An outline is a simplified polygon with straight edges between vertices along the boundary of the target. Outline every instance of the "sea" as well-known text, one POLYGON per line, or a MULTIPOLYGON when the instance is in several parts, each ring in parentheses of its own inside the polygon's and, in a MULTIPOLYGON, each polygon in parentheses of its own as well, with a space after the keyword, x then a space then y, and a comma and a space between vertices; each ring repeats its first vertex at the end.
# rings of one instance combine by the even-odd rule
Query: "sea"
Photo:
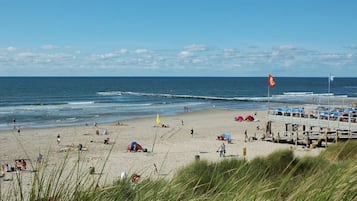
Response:
POLYGON ((162 116, 179 114, 186 112, 203 110, 211 108, 251 110, 260 110, 269 108, 275 104, 327 104, 334 104, 333 100, 351 100, 350 104, 357 100, 357 78, 341 78, 337 77, 332 80, 326 77, 313 78, 291 77, 275 77, 276 87, 268 87, 267 77, 0 77, 0 130, 13 130, 15 119, 17 128, 40 128, 64 126, 83 125, 113 122, 137 118, 150 117, 155 118, 157 114, 162 116))

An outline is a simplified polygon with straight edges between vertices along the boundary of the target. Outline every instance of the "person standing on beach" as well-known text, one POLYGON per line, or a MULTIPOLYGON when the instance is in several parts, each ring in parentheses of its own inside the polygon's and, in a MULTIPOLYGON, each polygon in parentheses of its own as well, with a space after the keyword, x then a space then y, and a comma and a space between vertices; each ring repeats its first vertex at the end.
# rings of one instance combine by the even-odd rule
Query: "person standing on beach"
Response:
POLYGON ((13 128, 15 131, 16 127, 16 118, 13 118, 13 128))
POLYGON ((245 135, 245 142, 249 141, 248 140, 247 130, 246 129, 244 133, 245 135))
POLYGON ((60 138, 60 134, 58 134, 57 137, 57 143, 60 144, 61 139, 60 138))
POLYGON ((192 127, 190 134, 192 135, 193 138, 193 136, 194 131, 192 127))
POLYGON ((225 157, 226 150, 225 143, 222 143, 222 144, 219 148, 217 152, 219 152, 219 156, 221 157, 225 157))

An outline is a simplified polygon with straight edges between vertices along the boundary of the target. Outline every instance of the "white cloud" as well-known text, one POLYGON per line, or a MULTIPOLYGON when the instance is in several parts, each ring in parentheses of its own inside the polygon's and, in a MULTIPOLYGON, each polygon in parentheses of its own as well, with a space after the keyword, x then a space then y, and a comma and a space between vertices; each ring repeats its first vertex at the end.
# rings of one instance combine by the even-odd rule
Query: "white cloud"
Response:
POLYGON ((352 49, 357 49, 357 44, 352 44, 348 46, 347 47, 347 48, 352 49))
POLYGON ((117 57, 117 55, 113 53, 107 53, 99 55, 100 58, 103 59, 109 59, 117 57))
POLYGON ((41 48, 41 49, 46 50, 51 50, 59 48, 58 47, 54 45, 50 44, 44 44, 46 45, 42 45, 41 48))
POLYGON ((129 50, 127 49, 120 49, 114 52, 121 54, 125 54, 129 53, 129 50))
POLYGON ((183 49, 178 55, 179 58, 187 58, 193 56, 195 54, 199 55, 201 53, 203 57, 204 52, 210 51, 208 50, 210 49, 206 46, 202 45, 188 45, 190 46, 185 46, 183 49))
POLYGON ((192 63, 195 64, 199 64, 203 62, 203 60, 199 59, 192 59, 192 63))
POLYGON ((10 46, 6 48, 8 52, 9 51, 12 52, 12 51, 16 51, 16 48, 12 46, 10 46))
POLYGON ((239 52, 236 51, 238 50, 232 49, 223 49, 223 56, 226 58, 232 58, 237 57, 239 52))
POLYGON ((186 58, 191 56, 193 54, 191 52, 187 51, 182 51, 179 53, 179 57, 186 58))
POLYGON ((184 47, 184 50, 190 52, 198 52, 207 51, 209 48, 203 45, 198 45, 192 44, 194 45, 191 45, 184 47))
POLYGON ((134 52, 138 54, 144 54, 149 52, 149 50, 145 49, 136 49, 134 52))

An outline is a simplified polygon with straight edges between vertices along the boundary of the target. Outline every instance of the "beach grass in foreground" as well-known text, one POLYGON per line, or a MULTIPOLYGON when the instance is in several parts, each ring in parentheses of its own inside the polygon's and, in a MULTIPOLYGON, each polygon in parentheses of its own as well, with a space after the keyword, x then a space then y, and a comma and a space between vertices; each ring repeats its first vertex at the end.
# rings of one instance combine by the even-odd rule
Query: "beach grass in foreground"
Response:
POLYGON ((210 162, 206 160, 197 160, 177 171, 171 179, 165 179, 149 177, 135 182, 131 176, 115 181, 109 185, 100 186, 101 173, 92 174, 96 171, 82 171, 81 153, 79 151, 76 163, 69 162, 67 156, 50 171, 45 171, 40 167, 38 167, 29 186, 31 187, 29 192, 25 192, 24 184, 21 179, 21 173, 16 174, 16 180, 8 191, 1 193, 0 200, 113 200, 356 200, 357 196, 357 141, 348 141, 331 145, 327 149, 317 156, 295 157, 293 151, 288 149, 276 151, 265 157, 258 157, 252 160, 230 158, 215 162, 210 162), (67 169, 72 169, 72 171, 63 171, 67 169))

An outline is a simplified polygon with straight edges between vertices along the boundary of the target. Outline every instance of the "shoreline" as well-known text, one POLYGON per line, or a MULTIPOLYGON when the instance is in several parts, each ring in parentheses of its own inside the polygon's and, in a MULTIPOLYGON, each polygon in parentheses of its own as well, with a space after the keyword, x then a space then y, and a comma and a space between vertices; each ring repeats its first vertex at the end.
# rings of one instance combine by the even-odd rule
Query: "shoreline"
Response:
MULTIPOLYGON (((40 126, 24 127, 20 125, 17 121, 16 127, 21 129, 19 130, 34 130, 62 128, 71 127, 85 127, 94 125, 96 123, 103 125, 107 124, 111 124, 119 122, 134 121, 142 119, 145 119, 156 118, 156 112, 153 116, 137 117, 129 117, 125 119, 114 119, 109 121, 99 122, 94 121, 92 122, 81 122, 77 124, 69 125, 58 125, 50 124, 46 126, 40 126)), ((179 115, 194 113, 207 111, 214 110, 223 110, 232 111, 230 110, 239 111, 252 111, 251 107, 247 109, 242 109, 222 108, 211 107, 209 108, 200 109, 192 111, 185 112, 187 111, 179 112, 178 112, 174 114, 168 114, 164 115, 165 117, 176 116, 181 116, 179 115)), ((13 129, 14 125, 12 125, 7 127, 11 127, 11 129, 0 129, 0 136, 2 134, 1 133, 12 132, 17 132, 17 129, 13 129)), ((267 110, 265 109, 260 109, 262 108, 255 110, 258 111, 267 110)), ((8 125, 9 125, 13 123, 8 123, 8 125)), ((276 104, 279 105, 283 105, 281 104, 276 104)))
MULTIPOLYGON (((62 127, 73 126, 83 126, 92 124, 96 121, 102 124, 111 123, 119 120, 124 121, 133 119, 142 118, 138 112, 139 111, 132 111, 134 115, 128 115, 131 111, 124 111, 124 113, 117 112, 107 115, 107 112, 112 112, 112 110, 106 111, 92 111, 89 116, 84 116, 89 112, 87 111, 80 112, 81 115, 76 115, 79 113, 71 113, 57 116, 56 111, 52 108, 49 113, 43 116, 37 114, 26 117, 26 112, 25 117, 15 113, 5 117, 4 122, 0 126, 0 131, 10 131, 14 128, 13 119, 17 118, 16 127, 20 129, 31 129, 52 128, 60 126, 62 127)), ((311 100, 306 102, 292 101, 294 98, 288 102, 278 99, 274 100, 274 97, 271 97, 270 102, 260 101, 247 101, 241 100, 237 102, 237 105, 243 104, 240 106, 228 105, 219 105, 223 102, 218 103, 217 108, 224 110, 231 110, 229 109, 238 110, 265 110, 269 108, 278 107, 289 106, 310 105, 326 107, 350 107, 355 108, 357 105, 357 97, 333 97, 325 96, 321 97, 321 100, 313 96, 311 100), (243 103, 250 103, 245 108, 243 103)), ((169 108, 156 110, 152 110, 143 113, 143 118, 149 118, 151 114, 156 113, 156 111, 168 116, 186 113, 186 107, 182 105, 182 108, 175 107, 173 111, 169 108)), ((215 109, 216 107, 215 103, 210 104, 206 103, 205 107, 196 107, 192 106, 193 111, 197 111, 215 109)), ((35 112, 45 111, 46 108, 37 108, 35 112)), ((301 96, 297 95, 292 97, 298 98, 301 96)), ((74 108, 75 112, 78 108, 74 108)), ((80 107, 86 107, 85 105, 80 107)), ((75 105, 78 106, 81 104, 75 105)))

